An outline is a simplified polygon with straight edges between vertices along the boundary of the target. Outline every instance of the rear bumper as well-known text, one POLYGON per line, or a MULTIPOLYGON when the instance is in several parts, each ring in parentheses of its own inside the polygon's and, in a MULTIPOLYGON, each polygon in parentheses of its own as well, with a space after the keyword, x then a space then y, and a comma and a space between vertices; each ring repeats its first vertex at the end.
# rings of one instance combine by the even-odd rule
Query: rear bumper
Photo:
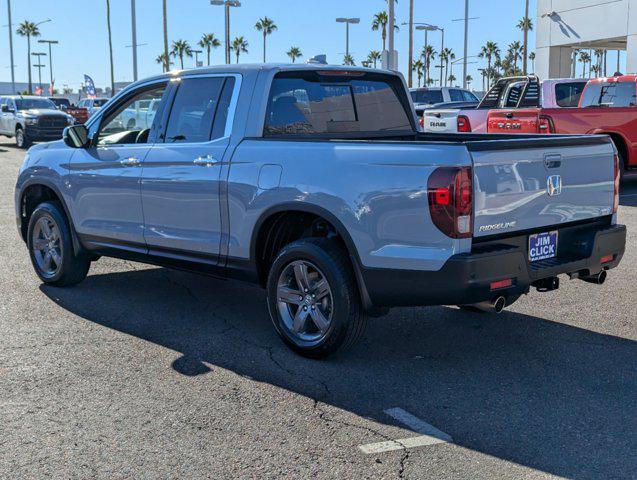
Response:
POLYGON ((592 275, 619 265, 625 249, 626 229, 623 225, 596 225, 579 225, 559 229, 558 257, 529 264, 528 257, 527 234, 501 240, 495 240, 476 244, 471 252, 452 256, 439 271, 423 271, 380 269, 363 269, 361 273, 369 298, 374 306, 459 305, 489 301, 499 296, 511 297, 528 292, 534 282, 562 274, 582 277, 592 275), (491 291, 491 282, 512 278, 512 286, 491 291), (613 260, 601 264, 601 258, 613 254, 613 260))

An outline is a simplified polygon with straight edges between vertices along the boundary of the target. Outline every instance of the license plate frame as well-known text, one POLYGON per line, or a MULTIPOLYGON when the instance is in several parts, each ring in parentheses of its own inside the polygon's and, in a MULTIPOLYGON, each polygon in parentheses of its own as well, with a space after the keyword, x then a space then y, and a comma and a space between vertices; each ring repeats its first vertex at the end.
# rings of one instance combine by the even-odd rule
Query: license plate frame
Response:
POLYGON ((534 262, 554 258, 557 256, 558 246, 558 240, 559 234, 558 230, 552 230, 554 231, 545 232, 529 235, 528 240, 528 256, 529 262, 534 262))

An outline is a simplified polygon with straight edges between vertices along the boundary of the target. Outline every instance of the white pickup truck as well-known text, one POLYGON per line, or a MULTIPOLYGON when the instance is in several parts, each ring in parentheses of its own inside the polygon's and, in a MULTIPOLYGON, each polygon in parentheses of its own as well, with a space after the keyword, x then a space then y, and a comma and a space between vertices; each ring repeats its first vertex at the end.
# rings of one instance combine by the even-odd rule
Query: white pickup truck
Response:
POLYGON ((555 108, 576 108, 582 92, 587 82, 585 79, 555 79, 540 81, 534 75, 525 77, 509 77, 501 79, 490 89, 482 100, 476 107, 466 108, 449 108, 424 110, 421 124, 424 132, 441 133, 487 133, 487 118, 489 110, 496 108, 534 107, 555 108))

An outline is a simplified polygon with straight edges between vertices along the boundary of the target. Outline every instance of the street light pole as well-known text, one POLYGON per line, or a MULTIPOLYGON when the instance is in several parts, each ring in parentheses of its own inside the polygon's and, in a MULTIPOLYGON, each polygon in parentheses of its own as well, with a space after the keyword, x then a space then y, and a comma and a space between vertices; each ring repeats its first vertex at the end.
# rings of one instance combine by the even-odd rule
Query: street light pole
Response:
MULTIPOLYGON (((425 57, 425 68, 427 71, 427 65, 431 63, 427 56, 426 53, 428 45, 428 32, 431 31, 439 30, 440 28, 436 26, 425 23, 418 22, 415 30, 421 30, 425 32, 425 43, 424 47, 425 57)), ((426 70, 425 86, 429 85, 429 79, 426 70)))
POLYGON ((238 0, 210 0, 211 5, 219 6, 223 5, 225 10, 225 44, 226 64, 230 64, 230 7, 240 7, 242 3, 238 0))
POLYGON ((201 52, 202 54, 202 50, 192 50, 192 54, 193 52, 195 55, 195 67, 196 69, 199 65, 199 62, 198 57, 201 52))
POLYGON ((467 67, 468 45, 468 33, 469 11, 469 0, 465 0, 465 7, 464 30, 464 51, 463 56, 464 54, 463 69, 463 88, 467 88, 466 80, 467 74, 467 67))
POLYGON ((13 32, 12 30, 11 5, 11 0, 7 0, 8 16, 9 41, 10 57, 11 78, 12 90, 12 94, 16 94, 15 84, 14 57, 12 36, 13 32))
POLYGON ((441 40, 441 51, 439 55, 440 59, 440 67, 439 65, 440 71, 440 86, 444 85, 443 84, 443 58, 442 53, 444 49, 444 28, 442 28, 438 27, 438 28, 441 32, 442 35, 441 40))
POLYGON ((138 80, 138 69, 137 52, 136 17, 136 7, 135 0, 131 0, 131 11, 132 33, 132 41, 133 63, 133 80, 136 81, 138 80))
POLYGON ((53 89, 54 81, 53 70, 52 53, 52 49, 51 44, 56 44, 60 43, 56 40, 38 40, 38 43, 44 44, 48 44, 49 56, 50 76, 51 94, 53 94, 53 89))
POLYGON ((346 56, 349 56, 349 25, 352 24, 357 24, 360 22, 360 18, 348 18, 338 17, 340 18, 336 18, 336 22, 339 23, 345 23, 346 25, 346 56))
POLYGON ((388 25, 389 33, 388 46, 389 52, 388 50, 387 57, 388 69, 397 69, 397 65, 395 65, 394 52, 394 28, 395 24, 394 7, 394 0, 388 0, 388 25))
POLYGON ((41 70, 42 67, 46 67, 45 66, 41 61, 41 56, 46 56, 47 54, 43 52, 32 52, 32 55, 38 58, 38 63, 34 65, 34 66, 38 68, 38 84, 40 89, 42 89, 41 70))

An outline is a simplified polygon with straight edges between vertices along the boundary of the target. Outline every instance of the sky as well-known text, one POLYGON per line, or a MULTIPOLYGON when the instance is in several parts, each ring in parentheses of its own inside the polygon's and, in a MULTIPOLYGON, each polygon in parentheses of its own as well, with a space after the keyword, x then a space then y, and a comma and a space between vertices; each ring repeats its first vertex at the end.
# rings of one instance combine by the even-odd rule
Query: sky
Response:
MULTIPOLYGON (((360 24, 350 26, 350 51, 358 66, 370 51, 382 49, 381 33, 370 29, 374 14, 385 9, 385 0, 242 0, 242 7, 231 9, 231 38, 243 35, 249 43, 249 53, 241 55, 241 62, 260 62, 262 58, 262 35, 253 27, 260 17, 269 16, 279 27, 267 40, 267 61, 288 63, 289 59, 285 54, 291 46, 298 46, 303 54, 301 62, 314 55, 324 53, 330 63, 342 63, 345 46, 345 25, 335 22, 335 17, 360 17, 360 24)), ((18 23, 26 19, 35 23, 51 18, 51 22, 40 25, 41 39, 59 40, 59 45, 53 45, 53 64, 57 87, 69 86, 76 90, 82 82, 84 74, 91 75, 98 87, 109 85, 108 40, 106 22, 106 0, 11 0, 16 81, 27 81, 27 40, 14 34, 18 23)), ((470 0, 469 17, 479 17, 470 21, 468 56, 475 56, 486 41, 495 41, 502 49, 515 40, 522 41, 522 32, 515 26, 524 15, 524 0, 470 0)), ((209 0, 168 0, 168 40, 185 39, 194 47, 203 33, 213 33, 223 41, 224 35, 224 8, 210 5, 209 0)), ((138 59, 139 79, 161 72, 161 66, 154 61, 163 50, 162 15, 161 0, 136 0, 137 24, 138 59)), ((414 0, 414 21, 432 24, 445 28, 445 47, 451 47, 459 59, 463 56, 463 22, 454 20, 464 17, 464 0, 414 0)), ((116 81, 133 81, 131 39, 131 0, 111 0, 111 17, 116 81)), ((400 23, 408 21, 408 0, 400 0, 396 5, 396 22, 401 27, 395 38, 399 59, 399 70, 407 75, 408 28, 400 23)), ((8 35, 7 0, 0 0, 0 81, 10 81, 10 68, 8 35)), ((485 60, 470 57, 467 71, 475 79, 473 87, 480 88, 478 68, 483 68, 485 60)), ((414 50, 419 53, 424 43, 424 31, 414 31, 414 50)), ((222 47, 213 51, 211 63, 224 63, 224 52, 222 47)), ((440 51, 440 32, 429 32, 429 41, 440 51)), ((49 57, 42 57, 44 83, 49 81, 49 57)), ((461 78, 462 61, 454 67, 454 76, 461 78)), ((34 44, 32 51, 47 52, 46 45, 34 44)), ((536 0, 531 0, 530 17, 535 18, 536 0)), ((529 51, 533 50, 535 37, 532 31, 529 37, 529 51)), ((185 67, 194 67, 194 59, 185 59, 185 67)), ((33 69, 34 81, 37 81, 37 69, 33 69)))

